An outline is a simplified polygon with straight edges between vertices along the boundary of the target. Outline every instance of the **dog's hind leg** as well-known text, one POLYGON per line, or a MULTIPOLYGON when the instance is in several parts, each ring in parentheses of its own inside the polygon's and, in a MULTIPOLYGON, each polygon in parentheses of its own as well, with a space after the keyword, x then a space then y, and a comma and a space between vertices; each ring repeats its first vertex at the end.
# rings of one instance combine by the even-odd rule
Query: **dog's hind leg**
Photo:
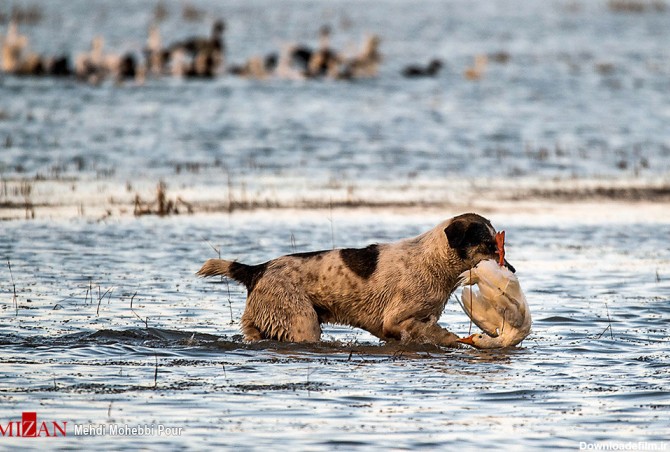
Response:
POLYGON ((297 287, 289 283, 284 283, 274 280, 274 285, 259 283, 253 292, 249 295, 244 313, 241 320, 243 332, 246 340, 268 339, 292 342, 316 342, 320 340, 321 330, 317 314, 308 296, 297 287))

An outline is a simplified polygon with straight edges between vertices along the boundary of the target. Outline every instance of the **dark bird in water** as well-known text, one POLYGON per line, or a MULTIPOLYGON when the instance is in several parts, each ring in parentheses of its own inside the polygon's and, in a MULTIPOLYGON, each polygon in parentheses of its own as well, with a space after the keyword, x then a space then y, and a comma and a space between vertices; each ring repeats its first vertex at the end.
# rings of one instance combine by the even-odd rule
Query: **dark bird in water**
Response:
POLYGON ((125 53, 121 58, 118 66, 117 75, 119 79, 134 79, 137 75, 137 64, 134 56, 130 53, 125 53))
POLYGON ((402 75, 408 78, 429 77, 433 77, 437 75, 442 68, 443 64, 439 59, 432 59, 427 66, 413 65, 406 66, 402 71, 402 75))
POLYGON ((60 76, 64 77, 72 75, 73 71, 70 64, 68 56, 64 55, 54 57, 48 60, 48 64, 46 66, 46 70, 47 74, 54 76, 60 76))
POLYGON ((225 22, 222 20, 218 20, 213 24, 210 37, 193 37, 175 43, 170 46, 168 52, 171 60, 178 54, 185 54, 190 57, 191 63, 183 71, 185 76, 206 77, 212 77, 216 74, 219 67, 223 64, 225 51, 225 44, 223 38, 223 33, 225 30, 225 22))
POLYGON ((276 68, 278 64, 279 56, 278 54, 273 52, 265 56, 264 61, 264 66, 266 71, 269 72, 273 72, 276 68))
POLYGON ((322 77, 328 75, 332 72, 336 72, 337 67, 341 62, 341 58, 339 54, 330 47, 330 41, 331 29, 329 25, 325 25, 320 28, 319 34, 320 38, 319 48, 315 51, 311 53, 307 69, 307 77, 322 77))
POLYGON ((203 37, 191 37, 181 41, 172 44, 169 48, 172 51, 180 49, 193 56, 197 55, 199 52, 211 50, 216 50, 221 52, 225 52, 225 44, 222 36, 225 29, 225 22, 222 20, 217 20, 212 26, 211 34, 209 38, 203 37))
POLYGON ((307 73, 310 61, 312 57, 313 50, 308 47, 304 45, 298 45, 291 49, 290 56, 290 63, 301 70, 305 74, 307 73))

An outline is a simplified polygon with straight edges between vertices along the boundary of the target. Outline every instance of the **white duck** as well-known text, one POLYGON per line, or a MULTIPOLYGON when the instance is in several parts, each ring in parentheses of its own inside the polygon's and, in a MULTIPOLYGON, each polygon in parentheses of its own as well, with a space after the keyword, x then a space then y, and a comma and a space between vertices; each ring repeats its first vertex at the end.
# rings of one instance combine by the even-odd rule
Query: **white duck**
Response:
POLYGON ((9 23, 6 36, 2 43, 2 61, 0 67, 3 72, 12 73, 18 72, 25 55, 24 52, 28 47, 28 38, 24 35, 20 34, 18 30, 18 24, 16 20, 12 19, 9 23))
POLYGON ((517 345, 530 333, 532 321, 529 307, 522 291, 517 277, 504 265, 504 231, 496 236, 500 257, 500 263, 493 260, 484 260, 472 269, 464 272, 460 276, 462 285, 469 286, 476 284, 479 290, 474 290, 469 287, 464 287, 459 303, 470 318, 485 334, 474 334, 458 341, 479 348, 500 348, 517 345))

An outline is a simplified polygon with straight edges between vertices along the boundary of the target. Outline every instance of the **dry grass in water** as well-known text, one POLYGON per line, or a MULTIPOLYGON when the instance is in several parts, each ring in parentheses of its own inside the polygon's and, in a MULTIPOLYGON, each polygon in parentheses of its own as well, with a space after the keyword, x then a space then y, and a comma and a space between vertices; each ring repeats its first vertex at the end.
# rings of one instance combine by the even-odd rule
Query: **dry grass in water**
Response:
POLYGON ((145 324, 145 328, 148 328, 148 317, 143 320, 137 313, 133 308, 133 303, 134 299, 137 294, 137 292, 136 292, 131 296, 130 305, 130 309, 133 314, 142 322, 145 324))
POLYGON ((157 187, 155 200, 146 202, 142 200, 138 194, 136 194, 134 208, 134 216, 152 215, 165 216, 173 214, 180 214, 179 206, 185 207, 189 214, 193 214, 193 205, 185 201, 180 197, 175 198, 174 200, 168 199, 166 192, 167 188, 166 184, 161 181, 157 187))
POLYGON ((18 300, 16 290, 16 285, 13 278, 13 272, 12 274, 11 263, 9 259, 8 261, 7 261, 10 274, 11 281, 13 289, 13 294, 12 301, 14 305, 15 309, 15 314, 18 315, 18 300))

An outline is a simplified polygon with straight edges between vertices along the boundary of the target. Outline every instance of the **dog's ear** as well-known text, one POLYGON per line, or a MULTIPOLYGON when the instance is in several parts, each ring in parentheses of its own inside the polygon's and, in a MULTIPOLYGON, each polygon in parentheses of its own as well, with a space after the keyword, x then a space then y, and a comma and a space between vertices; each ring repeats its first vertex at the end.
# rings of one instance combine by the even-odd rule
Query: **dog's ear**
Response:
POLYGON ((453 249, 459 249, 463 247, 466 242, 466 235, 468 224, 468 222, 461 220, 454 220, 443 230, 448 240, 449 246, 453 249))
POLYGON ((472 221, 468 219, 458 219, 453 221, 450 225, 445 228, 444 232, 447 237, 450 248, 455 249, 461 258, 466 259, 468 248, 478 245, 491 238, 489 229, 485 223, 472 221))

